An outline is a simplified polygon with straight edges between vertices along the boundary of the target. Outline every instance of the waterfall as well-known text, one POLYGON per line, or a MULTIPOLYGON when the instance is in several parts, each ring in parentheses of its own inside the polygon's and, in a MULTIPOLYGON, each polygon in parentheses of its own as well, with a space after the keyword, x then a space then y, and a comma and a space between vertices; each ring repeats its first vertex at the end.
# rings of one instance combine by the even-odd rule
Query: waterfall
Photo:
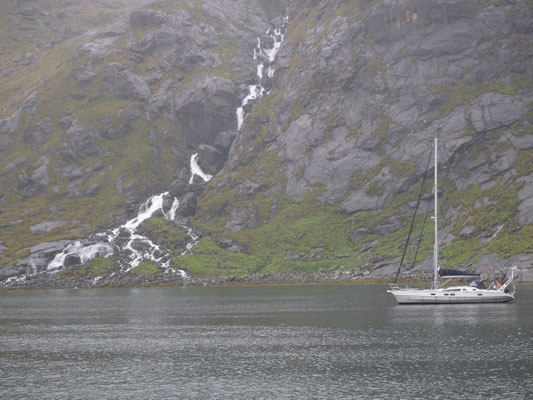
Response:
MULTIPOLYGON (((80 241, 70 244, 47 265, 46 272, 53 274, 68 266, 75 265, 83 265, 96 257, 110 257, 118 252, 126 255, 119 260, 120 270, 125 273, 136 267, 144 260, 150 261, 158 265, 165 273, 178 274, 184 278, 188 278, 186 271, 170 268, 170 262, 173 255, 170 250, 163 249, 146 237, 137 232, 138 227, 156 213, 160 213, 169 221, 174 221, 179 205, 178 198, 173 198, 171 207, 168 211, 164 210, 164 202, 170 195, 167 191, 153 196, 146 200, 140 207, 137 215, 120 226, 108 231, 93 235, 98 241, 80 241)), ((262 84, 263 79, 272 79, 276 70, 273 65, 284 38, 288 17, 284 17, 284 26, 268 29, 265 34, 268 39, 262 42, 261 38, 257 38, 257 43, 253 52, 253 57, 257 62, 256 77, 258 82, 248 86, 246 95, 236 110, 237 120, 237 132, 243 125, 247 105, 252 105, 265 95, 266 91, 262 84)), ((214 177, 203 172, 198 163, 198 153, 194 153, 190 159, 191 174, 189 184, 193 183, 195 176, 199 176, 206 183, 214 177)), ((187 226, 181 226, 186 229, 191 240, 180 256, 187 254, 199 242, 199 236, 195 234, 192 228, 187 226)), ((25 275, 10 278, 4 283, 22 282, 29 276, 40 274, 32 260, 31 269, 25 275)), ((103 276, 92 278, 93 286, 101 281, 103 276)), ((115 276, 114 271, 109 277, 115 276)))
POLYGON ((269 43, 272 41, 272 46, 267 43, 262 43, 261 38, 257 38, 257 43, 253 53, 253 58, 258 62, 256 75, 259 81, 255 84, 249 85, 247 89, 248 93, 241 102, 241 106, 237 108, 236 112, 237 118, 237 131, 241 131, 240 130, 244 121, 245 108, 248 104, 257 102, 265 93, 265 88, 260 84, 264 77, 265 68, 268 78, 273 78, 275 71, 273 66, 278 52, 285 38, 285 31, 288 21, 288 17, 284 17, 284 26, 276 28, 271 28, 266 31, 266 36, 271 39, 269 43))
MULTIPOLYGON (((127 272, 138 266, 143 261, 150 261, 158 265, 165 273, 179 274, 186 279, 187 275, 185 271, 175 269, 170 266, 171 251, 162 248, 146 237, 137 232, 138 226, 158 212, 169 221, 174 221, 179 204, 179 200, 175 197, 169 210, 165 212, 164 203, 166 198, 170 197, 169 191, 149 197, 139 208, 137 215, 116 228, 95 235, 100 241, 96 243, 89 243, 77 242, 68 246, 48 264, 46 271, 50 273, 54 273, 70 265, 83 265, 97 257, 110 257, 118 252, 127 254, 119 262, 122 272, 127 272)), ((191 156, 190 163, 191 173, 190 184, 196 174, 206 182, 210 180, 212 176, 204 173, 198 164, 198 152, 191 156)), ((191 239, 182 255, 186 254, 199 240, 198 236, 193 233, 192 228, 184 226, 191 239)), ((93 284, 97 283, 101 277, 93 279, 93 284)))
POLYGON ((194 176, 196 175, 203 179, 205 183, 211 179, 212 179, 212 175, 209 175, 205 174, 199 166, 197 162, 198 158, 198 153, 194 153, 191 157, 190 161, 191 175, 189 182, 190 185, 191 183, 192 185, 194 176))

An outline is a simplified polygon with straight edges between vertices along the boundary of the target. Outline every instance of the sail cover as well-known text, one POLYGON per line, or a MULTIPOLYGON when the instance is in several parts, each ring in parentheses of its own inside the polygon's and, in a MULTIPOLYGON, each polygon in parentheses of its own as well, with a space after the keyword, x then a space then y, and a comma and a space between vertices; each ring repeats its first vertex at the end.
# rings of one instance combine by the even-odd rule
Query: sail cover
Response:
POLYGON ((481 276, 479 275, 481 274, 467 271, 456 270, 454 269, 439 268, 439 276, 443 277, 444 276, 455 276, 476 277, 481 276))

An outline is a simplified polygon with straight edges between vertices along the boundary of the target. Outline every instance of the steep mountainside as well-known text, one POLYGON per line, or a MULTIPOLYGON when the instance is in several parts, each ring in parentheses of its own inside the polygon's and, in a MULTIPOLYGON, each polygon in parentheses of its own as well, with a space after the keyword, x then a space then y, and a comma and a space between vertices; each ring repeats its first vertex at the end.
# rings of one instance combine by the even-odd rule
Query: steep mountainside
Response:
MULTIPOLYGON (((492 266, 500 269, 514 262, 524 269, 533 266, 533 62, 533 5, 530 1, 382 0, 276 1, 212 0, 143 2, 110 0, 87 7, 87 2, 57 1, 52 8, 39 1, 2 2, 10 24, 2 24, 0 43, 2 53, 10 56, 2 67, 0 103, 0 248, 1 278, 17 278, 20 285, 54 265, 54 282, 96 283, 93 278, 120 272, 138 277, 179 271, 176 280, 200 276, 229 278, 321 273, 326 278, 389 277, 398 264, 434 138, 441 137, 441 264, 487 271, 492 266), (150 219, 129 223, 149 196, 167 191, 153 215, 145 213, 157 200, 150 201, 140 213, 150 219), (122 264, 132 254, 144 254, 132 270, 122 264), (80 255, 79 247, 100 245, 90 257, 80 255), (31 39, 20 37, 31 17, 31 39), (190 175, 195 153, 202 169, 190 175), (68 253, 62 250, 74 240, 83 240, 68 253), (149 238, 152 244, 142 246, 137 233, 149 238)), ((426 224, 418 259, 424 262, 406 275, 425 274, 432 249, 432 224, 426 224)), ((431 189, 429 183, 414 228, 421 229, 431 189)))

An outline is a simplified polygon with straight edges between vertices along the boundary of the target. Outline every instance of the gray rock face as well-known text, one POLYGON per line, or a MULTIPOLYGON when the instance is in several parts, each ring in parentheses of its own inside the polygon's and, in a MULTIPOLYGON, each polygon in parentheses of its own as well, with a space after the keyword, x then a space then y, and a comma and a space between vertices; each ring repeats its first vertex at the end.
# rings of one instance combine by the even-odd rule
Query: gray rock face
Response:
MULTIPOLYGON (((82 86, 85 86, 91 83, 95 77, 95 69, 91 63, 86 63, 77 67, 74 71, 75 78, 77 83, 82 86)), ((68 128, 63 128, 66 129, 68 128)))
POLYGON ((47 221, 34 225, 30 227, 30 231, 33 233, 37 233, 48 232, 65 224, 65 222, 60 220, 55 220, 57 221, 47 221))
MULTIPOLYGON (((393 211, 395 216, 375 226, 356 229, 349 234, 352 241, 362 241, 368 235, 388 236, 403 227, 413 210, 410 205, 423 175, 434 137, 439 135, 442 148, 439 152, 441 177, 444 182, 453 182, 452 171, 458 178, 463 190, 479 184, 483 191, 495 184, 511 187, 520 178, 514 166, 533 146, 530 111, 533 94, 531 90, 532 65, 524 61, 523 47, 530 41, 530 27, 523 26, 524 15, 532 18, 532 11, 525 1, 516 2, 513 13, 504 3, 483 4, 474 0, 446 0, 431 3, 421 0, 388 0, 380 2, 360 2, 350 8, 342 1, 305 0, 289 3, 289 26, 287 36, 274 65, 276 71, 270 83, 273 88, 268 109, 249 114, 230 149, 227 163, 203 196, 215 196, 219 188, 230 187, 245 204, 225 204, 206 212, 208 219, 221 213, 229 218, 225 226, 235 232, 255 227, 258 222, 253 207, 258 192, 253 185, 261 182, 261 167, 256 165, 267 153, 279 156, 279 173, 285 177, 277 186, 268 181, 268 195, 281 191, 295 200, 301 200, 317 191, 315 199, 348 215, 365 211, 365 215, 379 216, 382 211, 393 211), (397 202, 411 196, 403 205, 397 202)), ((531 194, 524 188, 519 191, 520 205, 511 212, 519 218, 521 227, 531 224, 531 194)), ((450 224, 465 216, 465 209, 457 205, 446 210, 444 218, 450 224)), ((504 206, 496 202, 481 206, 487 213, 504 206)), ((378 245, 371 238, 364 249, 378 245)), ((446 238, 456 236, 449 227, 446 238)), ((492 227, 484 235, 489 238, 493 233, 492 227)), ((448 191, 442 201, 450 201, 448 191)), ((264 36, 265 47, 271 45, 264 36)), ((471 235, 464 230, 463 237, 471 235)))
POLYGON ((477 132, 483 132, 508 126, 522 118, 528 108, 524 103, 512 96, 505 95, 495 92, 485 93, 475 100, 470 106, 470 116, 472 125, 477 132))
POLYGON ((120 119, 115 119, 107 115, 103 115, 100 119, 102 126, 102 130, 101 135, 107 139, 116 140, 123 138, 131 132, 133 128, 128 120, 120 119))
POLYGON ((146 101, 150 94, 150 88, 140 76, 131 71, 127 65, 114 62, 108 65, 104 71, 103 81, 106 85, 108 90, 118 99, 131 100, 146 101))
POLYGON ((219 171, 222 167, 226 159, 227 155, 216 148, 212 146, 204 144, 200 144, 198 147, 198 151, 199 157, 202 161, 205 166, 205 171, 209 173, 215 173, 219 171))
POLYGON ((0 135, 13 135, 16 131, 22 115, 22 111, 23 110, 19 109, 9 117, 0 119, 0 135))
POLYGON ((180 201, 179 206, 176 213, 178 216, 185 217, 189 217, 194 215, 196 211, 197 199, 194 193, 189 192, 182 197, 180 201))
POLYGON ((25 129, 23 135, 23 142, 27 144, 40 145, 44 144, 46 142, 51 131, 51 126, 52 122, 51 118, 45 118, 29 129, 25 129))
POLYGON ((248 229, 252 229, 258 226, 258 218, 259 218, 257 209, 252 207, 247 209, 233 209, 229 218, 225 226, 230 229, 234 232, 239 232, 248 229))
POLYGON ((207 77, 191 84, 191 86, 178 94, 174 100, 174 111, 181 129, 186 135, 189 142, 196 145, 203 143, 210 143, 219 132, 231 129, 236 127, 237 122, 235 110, 238 104, 236 85, 228 79, 216 77, 207 77))
POLYGON ((43 156, 38 162, 38 166, 30 173, 28 171, 24 171, 18 178, 18 187, 24 197, 29 197, 37 195, 45 191, 49 184, 49 180, 48 169, 50 160, 47 156, 43 156))
POLYGON ((166 15, 162 12, 149 9, 143 9, 134 11, 130 15, 129 21, 131 25, 142 26, 142 27, 151 26, 157 26, 163 24, 166 20, 166 15))
POLYGON ((96 140, 96 135, 92 133, 86 131, 79 121, 74 120, 71 125, 67 132, 67 137, 70 143, 72 151, 81 158, 98 155, 101 151, 96 140))

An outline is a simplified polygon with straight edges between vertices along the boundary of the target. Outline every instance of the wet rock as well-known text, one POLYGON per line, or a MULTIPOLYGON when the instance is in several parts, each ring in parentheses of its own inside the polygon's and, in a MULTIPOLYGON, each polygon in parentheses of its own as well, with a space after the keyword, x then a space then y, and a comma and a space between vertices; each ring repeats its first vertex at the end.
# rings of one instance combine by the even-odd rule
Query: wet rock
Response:
POLYGON ((194 193, 189 192, 180 199, 180 203, 178 208, 176 214, 182 217, 187 217, 192 216, 196 213, 197 199, 194 193))
POLYGON ((219 171, 222 167, 227 158, 227 155, 216 148, 212 146, 205 144, 200 144, 198 147, 198 151, 199 159, 202 160, 202 164, 205 165, 205 172, 214 174, 219 171))
POLYGON ((236 132, 220 132, 215 138, 213 142, 213 145, 218 148, 221 152, 227 153, 236 136, 236 132))
POLYGON ((235 111, 238 105, 236 85, 228 79, 217 77, 205 77, 192 83, 190 87, 178 93, 174 100, 174 110, 180 126, 186 137, 189 142, 194 145, 198 145, 202 143, 211 143, 219 132, 236 128, 237 121, 235 111))
POLYGON ((185 177, 185 179, 181 178, 179 178, 172 182, 169 188, 169 191, 171 195, 175 197, 180 198, 184 195, 190 190, 188 181, 188 177, 185 177))
POLYGON ((19 276, 25 272, 25 268, 9 267, 3 267, 5 268, 0 268, 0 282, 11 277, 19 276))

